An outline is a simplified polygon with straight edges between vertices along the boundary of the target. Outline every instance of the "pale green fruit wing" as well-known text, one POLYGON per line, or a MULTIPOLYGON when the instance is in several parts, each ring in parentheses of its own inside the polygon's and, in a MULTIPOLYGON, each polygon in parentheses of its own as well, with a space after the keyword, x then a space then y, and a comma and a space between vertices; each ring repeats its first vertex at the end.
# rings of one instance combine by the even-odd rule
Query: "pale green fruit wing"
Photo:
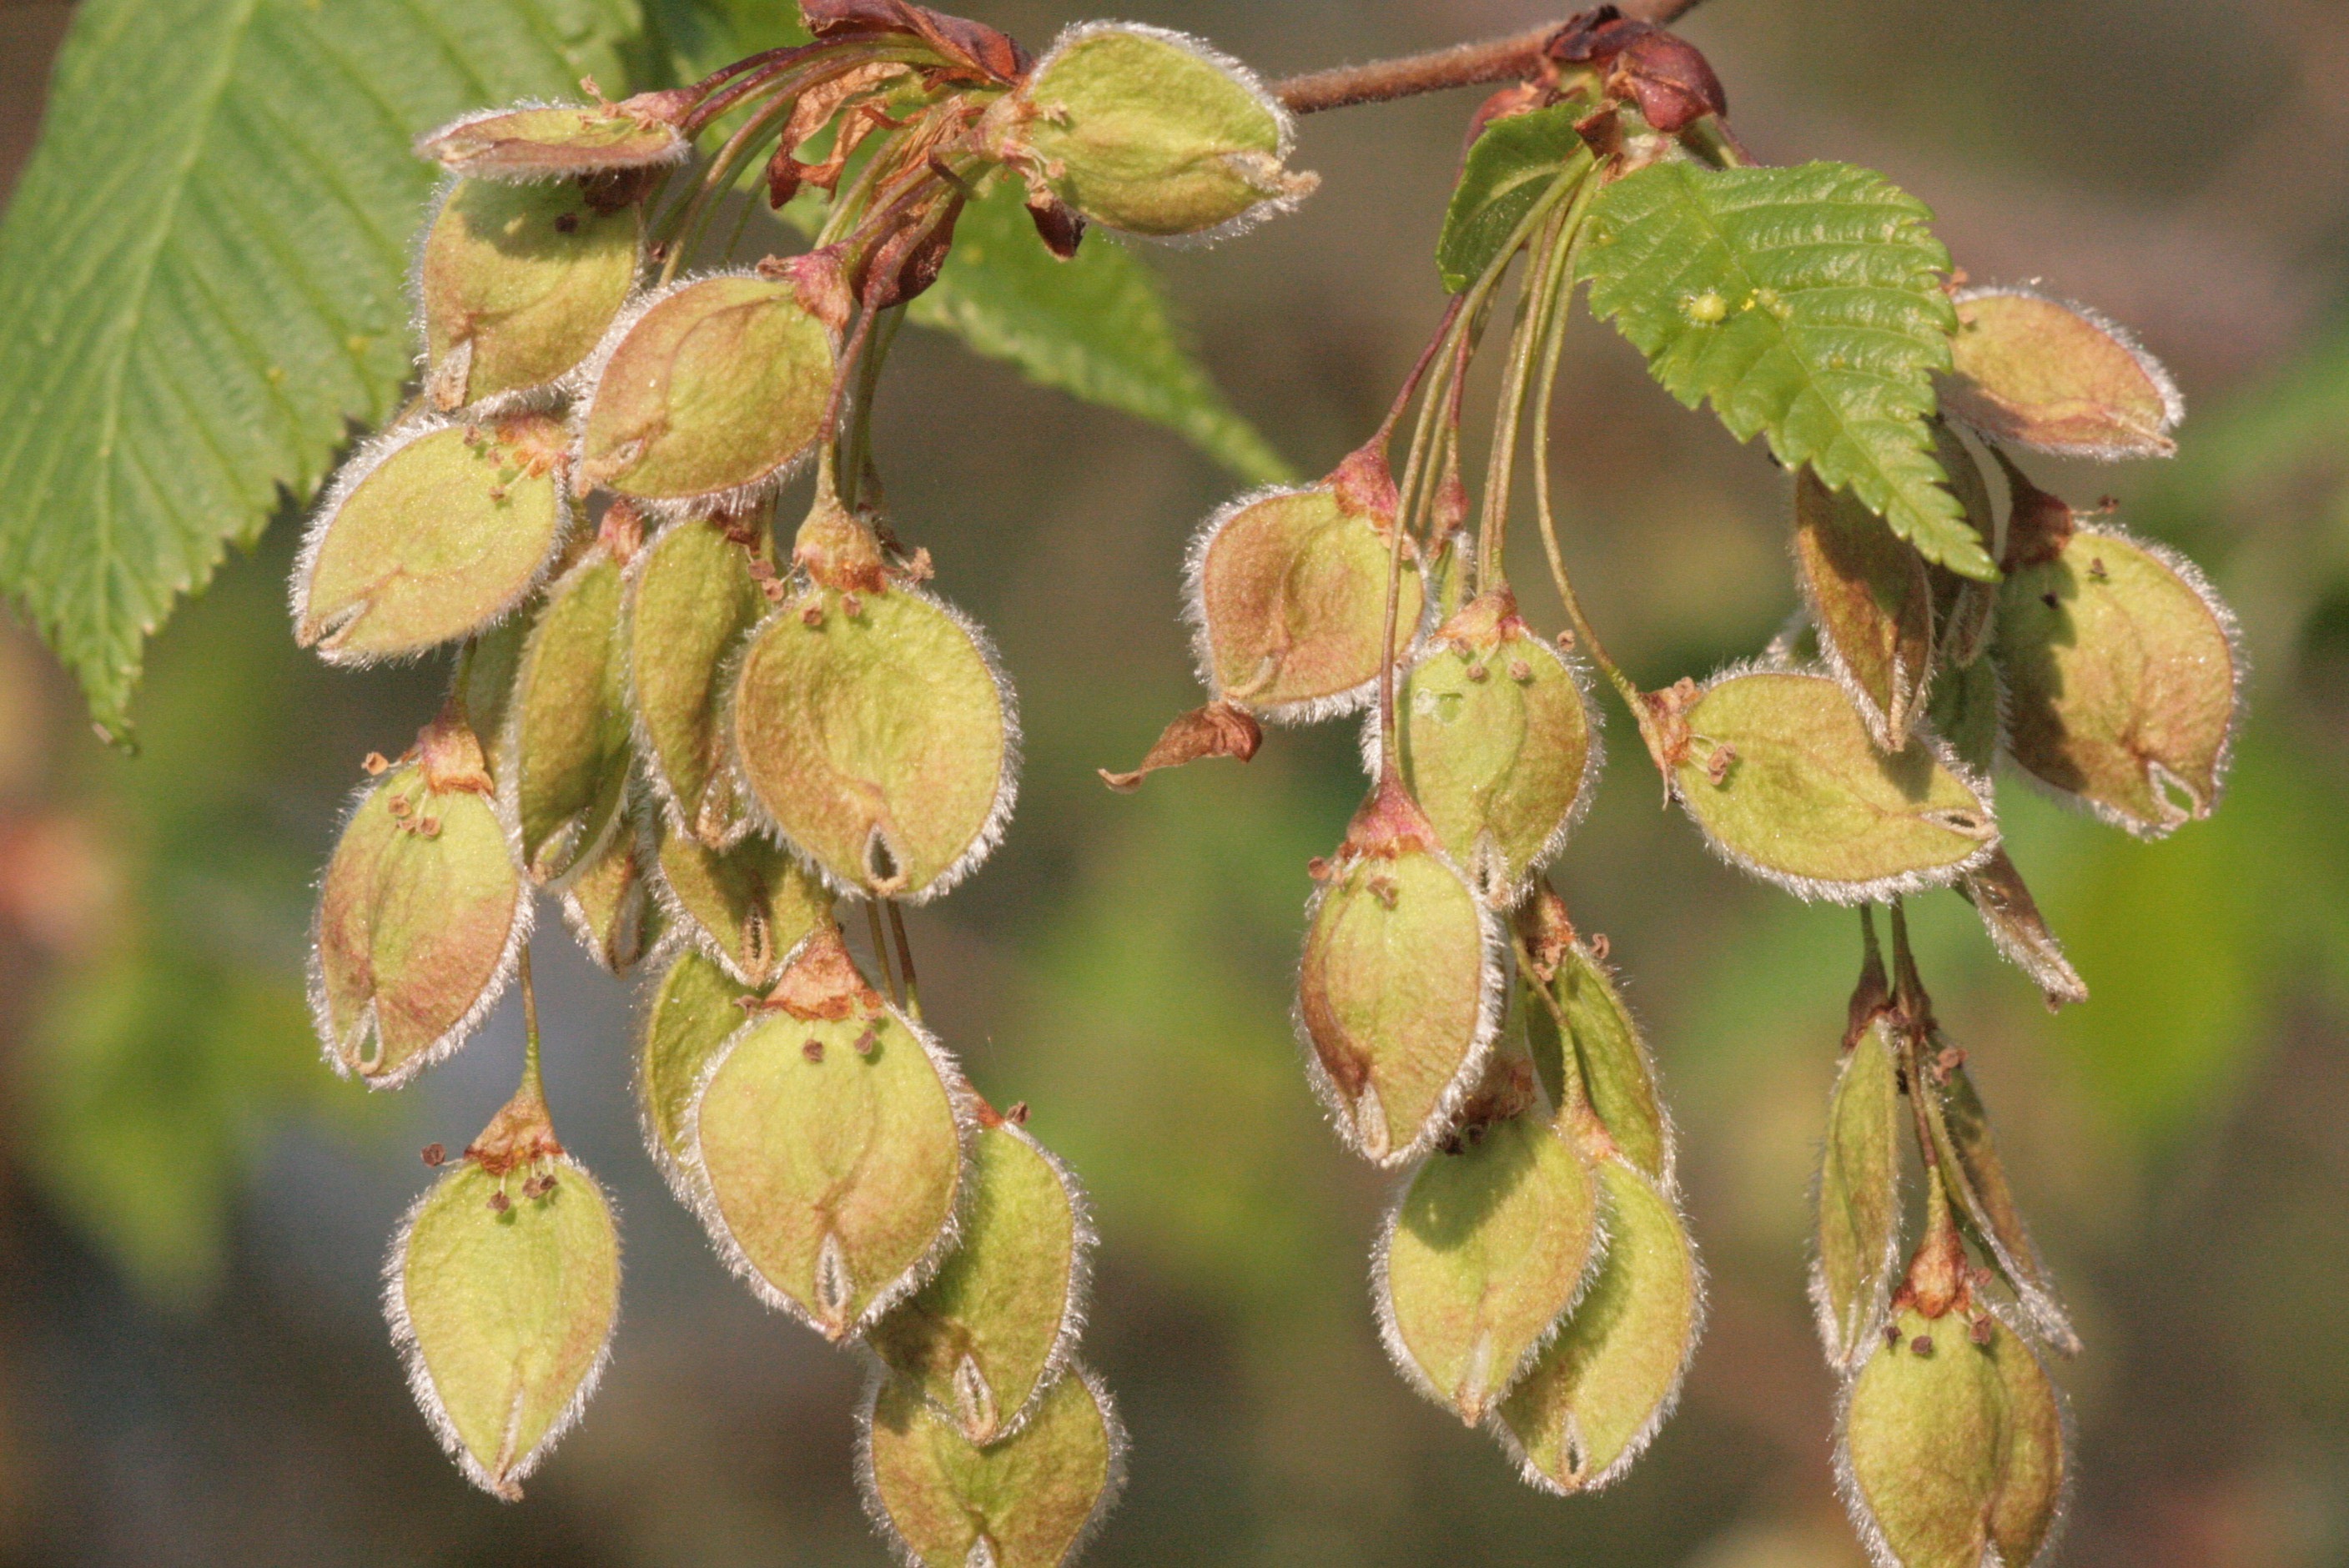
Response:
POLYGON ((1624 1475, 1671 1413, 1702 1326, 1702 1275, 1683 1222, 1667 1194, 1646 1174, 1616 1158, 1598 1166, 1607 1235, 1604 1253, 1581 1298, 1524 1378, 1494 1412, 1489 1429, 1518 1464, 1527 1483, 1560 1494, 1600 1490, 1624 1475))
POLYGON ((1730 863, 1806 898, 1856 904, 1949 884, 1986 861, 2000 841, 1988 786, 1968 777, 1954 758, 1920 735, 1891 757, 1879 754, 1844 690, 1826 676, 1797 671, 1733 669, 1714 679, 1686 716, 1694 739, 1673 769, 1673 791, 1716 853, 1730 863))
POLYGON ((1881 1568, 1983 1568, 1989 1541, 1985 1522, 1997 1491, 2002 1395, 1992 1357, 1971 1344, 1966 1318, 1955 1311, 1933 1320, 1904 1309, 1872 1341, 1867 1360, 1847 1386, 1837 1453, 1837 1469, 1855 1528, 1881 1568))
MULTIPOLYGON (((1568 1023, 1584 1087, 1593 1110, 1622 1157, 1656 1181, 1668 1197, 1676 1191, 1675 1140, 1670 1118, 1661 1101, 1647 1042, 1607 966, 1579 940, 1568 948, 1549 986, 1568 1023)), ((1557 1022, 1547 1006, 1536 1006, 1526 1010, 1537 1051, 1545 1054, 1556 1041, 1557 1022)))
POLYGON ((867 1339, 882 1361, 913 1386, 971 1442, 985 1447, 1019 1431, 1064 1368, 1081 1328, 1094 1237, 1083 1193, 1069 1170, 1021 1128, 1005 1119, 985 1128, 973 1141, 970 1200, 958 1244, 929 1282, 877 1324, 867 1339))
POLYGON ((1816 1186, 1816 1223, 1808 1285, 1818 1332, 1831 1366, 1847 1370, 1865 1357, 1879 1333, 1900 1261, 1900 1136, 1902 1126, 1896 1057, 1889 1025, 1879 1020, 1868 1026, 1843 1056, 1831 1098, 1816 1186))
POLYGON ((1527 1111, 1462 1138, 1459 1152, 1438 1151, 1419 1167, 1390 1212, 1373 1263, 1373 1295, 1385 1347, 1402 1376, 1429 1398, 1475 1426, 1516 1383, 1578 1297, 1599 1250, 1599 1191, 1591 1166, 1544 1116, 1527 1111))
POLYGON ((1309 903, 1296 1010, 1297 1029, 1310 1080, 1349 1146, 1383 1168, 1405 1166, 1433 1147, 1480 1077, 1502 1021, 1506 978, 1499 922, 1441 851, 1422 850, 1393 857, 1355 856, 1335 864, 1309 903))
MULTIPOLYGON (((1513 904, 1526 893, 1533 873, 1557 855, 1594 798, 1604 753, 1582 672, 1547 641, 1512 630, 1490 648, 1468 648, 1437 638, 1399 680, 1397 760, 1408 787, 1437 831, 1440 845, 1496 907, 1513 904)), ((1376 777, 1381 731, 1374 709, 1363 725, 1362 752, 1366 768, 1376 777)))
POLYGON ((360 448, 341 468, 313 516, 291 583, 295 639, 331 664, 356 665, 416 655, 495 625, 519 605, 540 582, 571 521, 558 424, 527 415, 503 423, 476 426, 428 418, 387 431, 360 448))
POLYGON ((681 1200, 694 1204, 693 1183, 681 1164, 691 1155, 688 1113, 707 1065, 746 1022, 743 1002, 755 995, 700 952, 688 949, 677 954, 648 992, 638 1031, 636 1084, 640 1114, 647 1150, 681 1200))
POLYGON ((836 371, 833 346, 824 325, 802 304, 794 282, 746 273, 703 274, 643 296, 615 322, 578 377, 590 390, 574 418, 578 470, 585 480, 666 511, 682 514, 740 512, 798 469, 813 450, 836 371))
POLYGON ((1991 860, 1959 883, 1961 890, 1973 906, 1999 953, 2021 968, 2041 987, 2051 1010, 2089 999, 2087 987, 2046 923, 2019 870, 2002 847, 1991 860))
POLYGON ((2077 1354, 2082 1346, 2013 1194, 1982 1103, 1961 1063, 1949 1068, 1929 1107, 1929 1120, 1958 1216, 2016 1295, 2021 1317, 2039 1338, 2068 1356, 2077 1354))
POLYGON ((502 780, 512 763, 502 747, 523 655, 535 616, 527 605, 473 640, 460 661, 451 684, 451 696, 484 750, 484 761, 493 783, 502 780))
POLYGON ((545 1192, 523 1196, 515 1172, 495 1177, 470 1160, 445 1174, 415 1203, 399 1228, 386 1266, 385 1308, 417 1402, 445 1449, 476 1485, 508 1501, 520 1497, 519 1485, 584 1409, 601 1374, 618 1310, 619 1243, 608 1201, 594 1179, 574 1161, 554 1158, 545 1192), (496 1193, 509 1195, 502 1209, 490 1207, 496 1193))
POLYGON ((908 1568, 1060 1568, 1077 1560, 1116 1500, 1124 1481, 1125 1434, 1104 1387, 1088 1368, 1076 1365, 1047 1392, 1035 1414, 1019 1432, 985 1449, 971 1444, 904 1382, 875 1371, 861 1414, 857 1473, 868 1512, 908 1568))
POLYGON ((663 923, 662 909, 650 894, 652 848, 629 814, 626 813, 601 850, 574 872, 559 897, 564 923, 584 951, 606 973, 624 975, 657 945, 663 923))
POLYGON ((2124 329, 2093 310, 2021 287, 1961 290, 1954 297, 1960 328, 1952 338, 1952 366, 1938 387, 1941 409, 1991 438, 2054 454, 2106 460, 2170 456, 2177 450, 2171 433, 2185 415, 2182 397, 2165 368, 2124 329))
POLYGON ((2018 1335, 1991 1316, 1989 1346, 1977 1345, 1965 1313, 1954 1310, 1935 1320, 1906 1309, 1897 1315, 1846 1390, 1835 1455, 1838 1482, 1854 1525, 1879 1568, 1982 1568, 1988 1563, 2031 1568, 2046 1561, 2067 1491, 2064 1421, 2060 1401, 2018 1335))
POLYGON ((2107 528, 2075 531, 2056 559, 2011 572, 2002 594, 1995 653, 2008 693, 2007 753, 2025 774, 2060 797, 2141 838, 2159 838, 2216 809, 2230 766, 2244 668, 2236 619, 2192 564, 2168 550, 2107 528))
POLYGON ((326 1060, 336 1071, 382 1089, 399 1087, 464 1044, 502 995, 533 926, 533 911, 507 830, 486 797, 461 789, 434 793, 415 765, 402 764, 359 791, 323 877, 313 935, 309 1000, 326 1060))
POLYGON ((984 861, 1009 824, 1017 791, 1019 732, 1013 693, 982 633, 954 610, 911 585, 893 583, 885 592, 854 596, 816 588, 777 608, 750 635, 733 682, 728 725, 736 766, 769 831, 795 850, 834 887, 852 895, 886 894, 916 904, 946 892, 984 861))
POLYGON ((1289 115, 1246 67, 1193 37, 1158 28, 1123 23, 1086 23, 1066 29, 1031 71, 1019 96, 1037 112, 1018 134, 1056 196, 1090 220, 1143 237, 1215 240, 1294 204, 1315 187, 1312 177, 1288 174, 1282 167, 1294 141, 1289 115))
POLYGON ((751 552, 714 521, 695 519, 675 523, 649 543, 631 563, 627 578, 625 640, 628 693, 636 749, 647 777, 674 830, 693 835, 715 849, 730 847, 750 827, 728 758, 722 724, 725 676, 736 647, 765 612, 766 603, 750 571, 751 552))
POLYGON ((1930 699, 1928 717, 1932 731, 1972 774, 1987 779, 2002 743, 2004 699, 1996 660, 1985 657, 1966 665, 1944 669, 1936 681, 1930 699))
POLYGON ((671 922, 696 947, 744 985, 762 989, 779 975, 803 942, 827 920, 832 898, 816 878, 786 851, 756 838, 719 852, 671 826, 658 839, 653 890, 671 922))
POLYGON ((2070 1459, 2072 1438, 2069 1408, 2030 1345, 2002 1322, 1992 1349, 2006 1400, 2006 1452, 2002 1484, 1990 1517, 1990 1532, 2002 1561, 2023 1568, 2050 1561, 2069 1504, 2074 1477, 2070 1459))
MULTIPOLYGON (((1209 518, 1194 539, 1185 563, 1185 614, 1192 626, 1200 681, 1218 698, 1237 703, 1276 724, 1308 724, 1359 711, 1374 697, 1380 672, 1392 521, 1350 510, 1333 483, 1263 489, 1238 497, 1209 518)), ((1406 546, 1393 647, 1398 659, 1409 656, 1432 601, 1423 573, 1406 546)))
POLYGON ((1926 702, 1935 674, 1934 588, 1924 559, 1850 492, 1831 490, 1807 468, 1796 475, 1793 550, 1797 583, 1818 634, 1825 663, 1854 703, 1878 747, 1895 752, 1907 743, 1912 720, 1926 702))
POLYGON ((807 1021, 780 1011, 753 1016, 707 1065, 688 1115, 689 1160, 700 1178, 700 1216, 721 1256, 762 1300, 837 1341, 859 1337, 885 1313, 925 1283, 956 1244, 967 1181, 968 1139, 976 1119, 951 1057, 916 1023, 886 1007, 879 1014, 807 1021))
POLYGON ((425 344, 425 392, 433 406, 446 411, 471 406, 476 415, 538 398, 586 360, 626 302, 636 284, 643 219, 641 203, 599 211, 574 181, 528 185, 458 179, 445 186, 425 232, 414 279, 419 339, 425 344))
POLYGON ((623 567, 599 542, 554 584, 525 644, 499 754, 510 763, 499 783, 503 807, 518 827, 523 861, 534 881, 560 892, 574 871, 589 864, 619 828, 631 778, 630 731, 623 686, 619 627, 623 567))
POLYGON ((417 139, 416 152, 468 176, 527 182, 564 179, 616 170, 655 167, 685 161, 692 147, 678 128, 652 118, 633 115, 620 106, 525 102, 468 114, 417 139))

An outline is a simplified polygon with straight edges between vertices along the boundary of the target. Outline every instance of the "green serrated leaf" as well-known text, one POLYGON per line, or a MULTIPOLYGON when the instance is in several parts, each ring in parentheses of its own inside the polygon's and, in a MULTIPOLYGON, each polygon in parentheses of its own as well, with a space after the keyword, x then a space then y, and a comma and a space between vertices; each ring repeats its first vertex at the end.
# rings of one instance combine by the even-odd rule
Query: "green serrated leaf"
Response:
POLYGON ((638 7, 626 0, 94 0, 78 9, 56 71, 45 129, 0 232, 0 589, 79 678, 100 726, 121 735, 147 639, 181 595, 207 583, 229 543, 250 544, 286 493, 308 495, 353 421, 380 421, 412 370, 404 287, 415 217, 435 175, 410 153, 411 138, 465 109, 530 96, 573 95, 583 72, 616 85, 628 75, 613 42, 635 32, 638 7))
POLYGON ((981 356, 1010 361, 1037 383, 1170 428, 1240 478, 1253 483, 1279 482, 1294 472, 1257 431, 1230 407, 1210 377, 1192 357, 1155 281, 1139 259, 1104 234, 1090 234, 1075 258, 1059 262, 1039 242, 1018 185, 1008 182, 967 209, 957 225, 955 247, 936 285, 908 307, 914 322, 953 334, 981 356))
POLYGON ((793 0, 644 0, 648 46, 667 60, 669 77, 683 82, 697 79, 732 61, 761 50, 805 43, 810 36, 793 0))
POLYGON ((1574 128, 1583 106, 1568 103, 1494 121, 1470 150, 1449 204, 1435 255, 1445 289, 1457 294, 1481 275, 1544 191, 1572 166, 1588 170, 1592 157, 1574 128))
POLYGON ((1850 490, 1925 556, 1967 576, 1993 581, 1998 573, 1943 480, 1926 419, 1936 408, 1932 374, 1949 369, 1955 315, 1939 284, 1950 257, 1927 227, 1929 209, 1872 171, 1837 163, 1717 170, 1672 160, 1649 166, 1610 185, 1594 200, 1578 270, 1591 284, 1590 304, 1647 356, 1656 379, 1689 407, 1707 400, 1739 440, 1764 432, 1774 453, 1789 469, 1808 463, 1831 488, 1850 490))

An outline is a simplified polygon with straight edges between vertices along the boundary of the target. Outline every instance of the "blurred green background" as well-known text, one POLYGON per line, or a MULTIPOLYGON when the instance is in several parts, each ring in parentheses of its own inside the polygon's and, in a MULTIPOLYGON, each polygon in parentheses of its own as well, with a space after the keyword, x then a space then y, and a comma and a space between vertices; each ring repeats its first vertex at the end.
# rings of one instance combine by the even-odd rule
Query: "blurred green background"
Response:
MULTIPOLYGON (((1711 1278, 1711 1323, 1679 1417, 1619 1489, 1567 1503, 1526 1491, 1488 1442, 1412 1395, 1384 1365, 1366 1305, 1366 1251, 1385 1191, 1320 1126, 1286 1021, 1308 858, 1331 846, 1361 787, 1350 727, 1274 734, 1253 765, 1208 764, 1112 797, 1092 770, 1128 764, 1194 692, 1175 600, 1185 538, 1230 483, 1168 435, 1032 388, 937 338, 908 334, 893 362, 877 438, 901 531, 935 552, 942 587, 996 632, 1023 699, 1030 748, 1019 820, 984 876, 912 922, 929 1016, 997 1104, 1022 1099, 1094 1194, 1103 1244, 1088 1350, 1120 1396, 1135 1444, 1128 1499, 1090 1561, 1108 1564, 1688 1564, 1694 1568, 1857 1568, 1828 1480, 1830 1396, 1802 1292, 1806 1183, 1856 954, 1851 918, 1739 882, 1666 814, 1620 712, 1609 714, 1619 765, 1556 876, 1582 926, 1606 933, 1655 1043, 1682 1134, 1682 1180, 1711 1278)), ((2349 5, 2332 0, 1715 0, 1687 25, 1728 81, 1738 129, 1765 160, 1835 156, 1879 166, 1935 207, 1951 248, 1978 280, 2034 279, 2129 322, 2179 375, 2192 410, 2176 463, 2104 470, 2039 462, 2038 478, 2196 554, 2242 613, 2255 664, 2251 720, 2219 818, 2144 847, 2008 786, 2001 797, 2014 851, 2096 995, 2053 1020, 1949 894, 1917 907, 1928 978, 1982 1087, 2089 1348, 2061 1373, 2079 1416, 2082 1481, 2064 1561, 2147 1568, 2349 1563, 2349 5)), ((602 978, 544 922, 549 1088, 567 1141, 617 1194, 628 1252, 623 1326, 603 1392, 517 1507, 480 1496, 442 1459, 410 1406, 375 1301, 384 1238, 426 1176, 417 1148, 465 1140, 508 1092, 521 1053, 513 1009, 405 1096, 369 1098, 319 1066, 298 994, 310 882, 367 749, 396 750, 433 707, 439 672, 327 674, 293 648, 281 606, 295 530, 282 522, 157 643, 135 761, 102 749, 46 655, 0 622, 0 1563, 881 1564, 849 1480, 855 1365, 759 1306, 726 1276, 640 1152, 626 1082, 634 986, 602 978)), ((1298 158, 1326 181, 1300 213, 1214 251, 1154 253, 1231 397, 1301 469, 1324 469, 1372 426, 1441 304, 1429 253, 1472 95, 1315 119, 1298 158)), ((1781 476, 1652 389, 1627 348, 1586 324, 1572 344, 1557 428, 1570 552, 1609 643, 1648 686, 1751 653, 1790 610, 1781 476)), ((1271 75, 1517 27, 1551 14, 1515 0, 1150 0, 1136 18, 1200 31, 1271 75)), ((67 5, 0 0, 0 171, 24 158, 67 5)), ((974 0, 968 10, 1034 43, 1081 12, 1056 0, 974 0)))

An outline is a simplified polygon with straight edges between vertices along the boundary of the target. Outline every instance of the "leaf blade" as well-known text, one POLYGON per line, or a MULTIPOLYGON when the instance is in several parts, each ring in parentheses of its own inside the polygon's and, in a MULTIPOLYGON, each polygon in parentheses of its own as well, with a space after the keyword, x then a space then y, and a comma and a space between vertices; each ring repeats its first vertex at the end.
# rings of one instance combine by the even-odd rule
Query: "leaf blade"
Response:
POLYGON ((1092 234, 1074 258, 1063 263, 1050 255, 1033 232, 1019 187, 1009 181, 968 207, 957 222, 956 245, 936 285, 908 307, 915 323, 951 334, 982 356, 1009 361, 1035 382, 1170 428, 1252 485, 1293 479, 1289 465, 1230 405, 1189 352, 1154 276, 1139 258, 1102 234, 1092 234))
POLYGON ((351 423, 380 420, 409 375, 406 233, 433 177, 408 150, 414 133, 481 101, 573 91, 583 71, 621 80, 622 58, 610 46, 636 26, 634 0, 388 0, 315 9, 295 0, 98 0, 79 11, 59 57, 47 125, 0 230, 0 577, 4 593, 79 678, 101 728, 121 734, 145 645, 180 596, 206 583, 231 544, 250 545, 286 495, 305 499, 320 480, 351 423))
POLYGON ((1551 183, 1572 168, 1588 169, 1592 158, 1574 128, 1579 106, 1569 103, 1496 120, 1485 129, 1470 149, 1448 206, 1435 255, 1445 290, 1458 294, 1485 271, 1509 236, 1551 183))
POLYGON ((1811 465, 1832 489, 1849 489, 1930 560, 1984 581, 1998 575, 1935 459, 1926 418, 1936 407, 1931 375, 1949 366, 1955 315, 1938 281, 1950 258, 1925 226, 1931 214, 1921 203, 1870 171, 1837 163, 1715 170, 1674 160, 1650 165, 1611 184, 1596 198, 1579 269, 1591 286, 1591 305, 1647 356, 1656 379, 1689 407, 1707 401, 1739 440, 1762 433, 1786 466, 1811 465))

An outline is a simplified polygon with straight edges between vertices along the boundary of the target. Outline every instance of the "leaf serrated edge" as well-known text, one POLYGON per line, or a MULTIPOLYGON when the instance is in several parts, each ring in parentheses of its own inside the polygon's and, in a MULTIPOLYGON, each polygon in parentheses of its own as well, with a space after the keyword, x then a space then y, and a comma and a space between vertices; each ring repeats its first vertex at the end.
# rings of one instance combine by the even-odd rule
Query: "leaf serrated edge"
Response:
MULTIPOLYGON (((1830 489, 1849 490, 1923 557, 1959 574, 1986 582, 1997 581, 1997 569, 1967 526, 1965 539, 1948 543, 1924 523, 1965 522, 1961 508, 1947 486, 1923 421, 1939 406, 1930 375, 1949 370, 1948 333, 1955 330, 1954 308, 1937 285, 1918 292, 1915 298, 1946 317, 1938 364, 1928 364, 1919 388, 1922 408, 1914 420, 1879 419, 1885 426, 1915 426, 1916 442, 1909 449, 1940 477, 1935 486, 1950 498, 1947 516, 1917 505, 1867 444, 1850 436, 1851 422, 1819 388, 1809 364, 1792 349, 1783 325, 1778 340, 1801 375, 1807 396, 1834 413, 1839 438, 1817 451, 1795 451, 1780 433, 1785 419, 1760 425, 1738 437, 1742 440, 1764 433, 1774 455, 1786 467, 1810 466, 1828 483, 1826 468, 1837 446, 1848 445, 1866 460, 1866 473, 1849 472, 1830 489), (1868 496, 1863 479, 1880 490, 1880 499, 1868 496)), ((1875 247, 1928 250, 1940 259, 1924 273, 1945 270, 1951 263, 1945 247, 1929 231, 1918 227, 1931 219, 1930 208, 1879 174, 1855 166, 1816 161, 1798 170, 1837 170, 1849 186, 1892 199, 1842 202, 1833 196, 1815 201, 1755 203, 1735 211, 1748 213, 1757 206, 1776 204, 1800 208, 1836 205, 1899 209, 1904 236, 1854 242, 1875 247)), ((1644 299, 1627 296, 1632 272, 1608 277, 1585 267, 1580 274, 1590 284, 1593 314, 1614 322, 1651 363, 1681 336, 1648 347, 1618 318, 1644 299)), ((1741 253, 1727 242, 1712 209, 1697 199, 1689 182, 1693 165, 1677 161, 1651 167, 1677 169, 1689 199, 1677 204, 1684 215, 1699 220, 1750 292, 1763 286, 1753 282, 1741 253)), ((1734 436, 1738 434, 1716 392, 1699 386, 1693 397, 1674 393, 1687 407, 1709 401, 1734 436)), ((1660 198, 1625 221, 1625 227, 1640 218, 1671 222, 1673 218, 1660 198)), ((1890 284, 1869 284, 1869 289, 1897 292, 1890 284)), ((1898 385, 1897 377, 1877 375, 1873 378, 1898 385)))

